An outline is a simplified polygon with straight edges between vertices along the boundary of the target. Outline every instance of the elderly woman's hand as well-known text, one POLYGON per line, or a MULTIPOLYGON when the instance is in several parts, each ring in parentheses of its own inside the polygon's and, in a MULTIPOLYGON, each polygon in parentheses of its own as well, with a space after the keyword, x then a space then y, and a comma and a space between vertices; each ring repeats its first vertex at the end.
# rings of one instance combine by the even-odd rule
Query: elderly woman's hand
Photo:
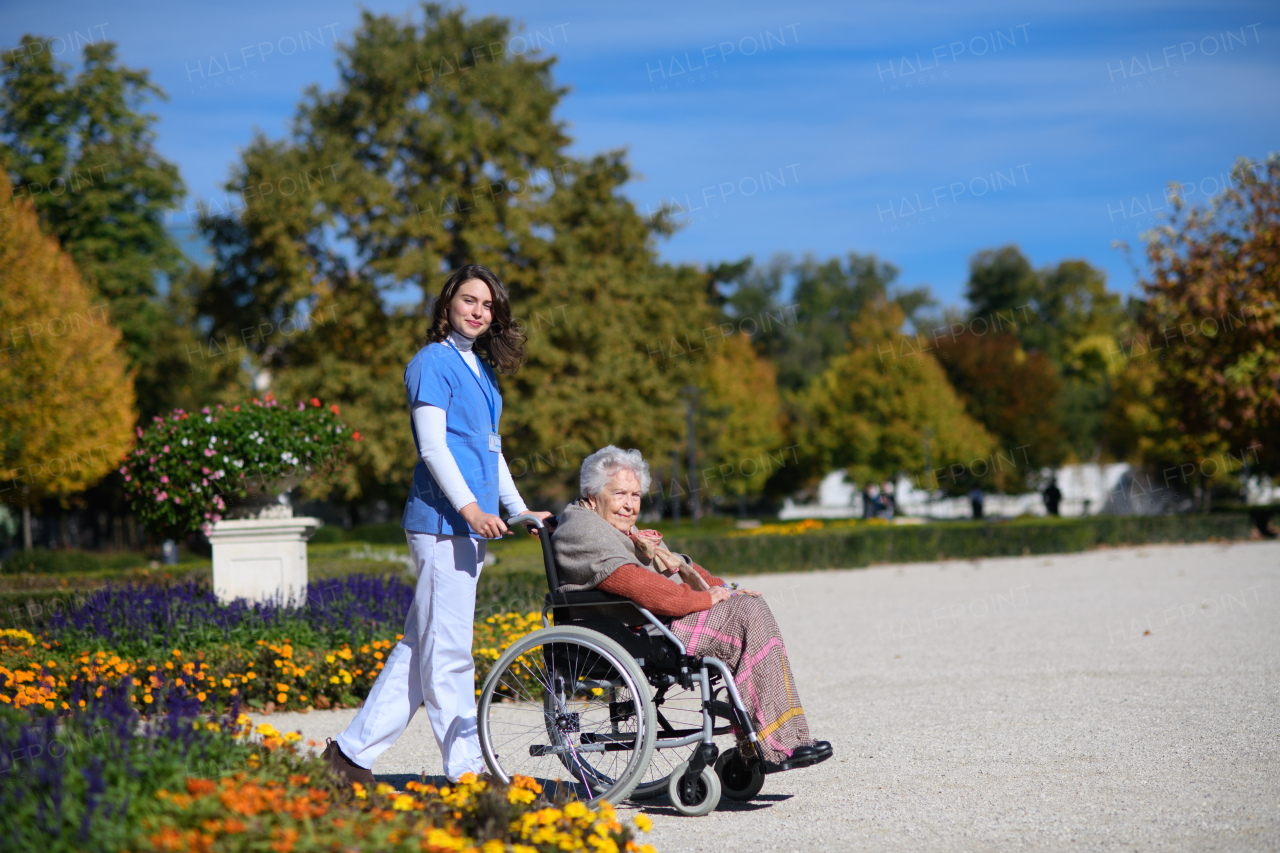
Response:
POLYGON ((650 550, 656 549, 662 542, 663 538, 661 532, 655 529, 641 529, 633 527, 630 533, 628 534, 630 538, 638 543, 642 542, 651 546, 650 550))
POLYGON ((721 602, 729 599, 732 595, 732 591, 722 586, 719 586, 710 588, 710 592, 713 606, 721 602))

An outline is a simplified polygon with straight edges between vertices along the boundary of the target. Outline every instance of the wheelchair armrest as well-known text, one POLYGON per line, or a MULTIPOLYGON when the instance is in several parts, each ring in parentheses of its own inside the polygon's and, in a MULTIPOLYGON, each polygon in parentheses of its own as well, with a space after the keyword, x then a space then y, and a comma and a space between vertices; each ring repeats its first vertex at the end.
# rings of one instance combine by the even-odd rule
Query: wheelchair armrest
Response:
POLYGON ((589 591, 548 593, 544 599, 547 604, 554 607, 574 607, 578 606, 623 605, 636 606, 632 600, 625 597, 597 590, 587 590, 589 591))

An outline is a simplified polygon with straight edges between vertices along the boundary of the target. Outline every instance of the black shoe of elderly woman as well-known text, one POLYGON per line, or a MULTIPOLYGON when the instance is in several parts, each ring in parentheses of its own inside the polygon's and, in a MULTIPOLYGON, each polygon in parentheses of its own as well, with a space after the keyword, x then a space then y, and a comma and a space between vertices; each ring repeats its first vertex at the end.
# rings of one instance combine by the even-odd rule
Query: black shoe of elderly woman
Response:
POLYGON ((811 745, 797 747, 789 758, 779 762, 762 761, 762 772, 766 775, 815 765, 830 758, 834 753, 831 744, 826 741, 816 741, 811 745))

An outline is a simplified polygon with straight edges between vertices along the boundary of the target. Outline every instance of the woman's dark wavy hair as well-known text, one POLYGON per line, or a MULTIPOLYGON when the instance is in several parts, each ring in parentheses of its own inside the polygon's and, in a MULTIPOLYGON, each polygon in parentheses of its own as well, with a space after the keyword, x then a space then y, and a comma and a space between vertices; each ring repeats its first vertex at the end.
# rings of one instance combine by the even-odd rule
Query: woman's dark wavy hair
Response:
POLYGON ((514 375, 525 360, 526 335, 521 324, 512 317, 508 290, 495 273, 481 265, 469 263, 451 274, 445 283, 431 310, 431 327, 427 334, 427 343, 444 343, 452 330, 448 317, 448 308, 461 285, 470 280, 480 280, 488 286, 492 297, 492 324, 475 342, 473 349, 502 375, 514 375))

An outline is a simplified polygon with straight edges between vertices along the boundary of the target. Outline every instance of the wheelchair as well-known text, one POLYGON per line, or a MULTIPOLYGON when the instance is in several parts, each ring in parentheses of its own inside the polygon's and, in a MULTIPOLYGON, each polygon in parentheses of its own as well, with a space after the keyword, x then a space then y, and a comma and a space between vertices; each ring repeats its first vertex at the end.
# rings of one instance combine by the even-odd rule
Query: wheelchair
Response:
POLYGON ((682 814, 701 817, 715 809, 722 796, 748 801, 761 791, 766 770, 757 747, 758 737, 727 665, 716 658, 693 656, 658 617, 629 599, 598 591, 562 593, 551 544, 554 519, 549 527, 534 515, 524 514, 507 519, 507 525, 527 524, 539 535, 549 590, 542 610, 543 628, 525 636, 505 650, 492 667, 480 693, 477 714, 479 740, 488 770, 506 783, 516 774, 566 784, 594 805, 652 798, 667 792, 674 807, 682 814), (713 738, 733 734, 737 745, 721 754, 713 738))

